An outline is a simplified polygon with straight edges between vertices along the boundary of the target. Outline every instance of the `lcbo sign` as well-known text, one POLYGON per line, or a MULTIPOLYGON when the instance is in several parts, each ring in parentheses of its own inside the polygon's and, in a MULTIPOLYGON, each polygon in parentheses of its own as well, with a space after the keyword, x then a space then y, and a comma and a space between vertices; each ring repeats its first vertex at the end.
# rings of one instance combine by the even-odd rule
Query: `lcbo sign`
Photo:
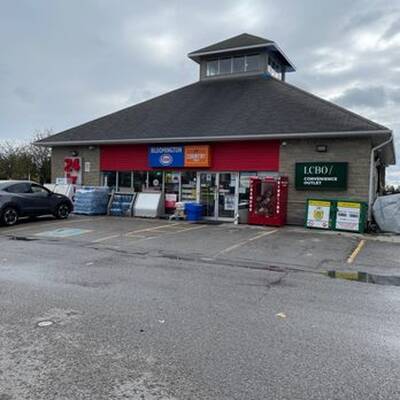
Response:
POLYGON ((312 190, 343 190, 347 189, 347 176, 348 164, 345 162, 306 162, 304 163, 296 163, 295 172, 295 183, 296 189, 301 190, 307 189, 312 190))

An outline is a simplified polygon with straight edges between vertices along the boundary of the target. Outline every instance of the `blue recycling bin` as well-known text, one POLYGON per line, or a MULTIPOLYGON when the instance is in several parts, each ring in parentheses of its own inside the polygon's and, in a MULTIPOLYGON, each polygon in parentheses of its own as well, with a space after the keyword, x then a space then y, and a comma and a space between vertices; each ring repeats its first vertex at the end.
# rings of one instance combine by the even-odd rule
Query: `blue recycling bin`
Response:
POLYGON ((196 222, 202 220, 204 207, 202 204, 198 203, 187 203, 185 207, 185 211, 187 219, 187 221, 194 222, 196 222))

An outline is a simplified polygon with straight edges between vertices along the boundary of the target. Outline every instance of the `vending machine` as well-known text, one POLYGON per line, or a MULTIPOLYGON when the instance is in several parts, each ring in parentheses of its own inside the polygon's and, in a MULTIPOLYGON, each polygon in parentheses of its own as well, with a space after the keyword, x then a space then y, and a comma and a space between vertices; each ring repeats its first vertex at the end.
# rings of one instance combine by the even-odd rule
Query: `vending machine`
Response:
POLYGON ((288 190, 288 177, 284 176, 269 176, 265 177, 254 177, 250 178, 249 209, 248 224, 263 225, 282 226, 286 224, 288 190))

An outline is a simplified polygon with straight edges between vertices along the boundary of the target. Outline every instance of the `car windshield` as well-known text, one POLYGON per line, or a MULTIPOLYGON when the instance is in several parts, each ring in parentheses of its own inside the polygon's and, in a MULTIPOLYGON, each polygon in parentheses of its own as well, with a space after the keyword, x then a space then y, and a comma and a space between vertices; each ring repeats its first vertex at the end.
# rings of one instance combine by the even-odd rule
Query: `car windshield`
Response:
POLYGON ((10 185, 14 183, 15 182, 7 181, 0 181, 0 190, 3 190, 10 186, 10 185))

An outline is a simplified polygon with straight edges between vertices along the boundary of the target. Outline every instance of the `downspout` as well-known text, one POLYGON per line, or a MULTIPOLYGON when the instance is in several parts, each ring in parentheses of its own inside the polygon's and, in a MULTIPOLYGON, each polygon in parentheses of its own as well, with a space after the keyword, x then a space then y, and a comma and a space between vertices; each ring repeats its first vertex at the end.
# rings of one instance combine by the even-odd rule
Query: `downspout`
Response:
POLYGON ((393 136, 390 136, 392 137, 388 140, 376 146, 371 149, 370 164, 369 188, 368 210, 368 222, 372 222, 372 208, 374 200, 374 177, 375 161, 375 157, 376 151, 384 147, 390 143, 393 142, 393 136))

